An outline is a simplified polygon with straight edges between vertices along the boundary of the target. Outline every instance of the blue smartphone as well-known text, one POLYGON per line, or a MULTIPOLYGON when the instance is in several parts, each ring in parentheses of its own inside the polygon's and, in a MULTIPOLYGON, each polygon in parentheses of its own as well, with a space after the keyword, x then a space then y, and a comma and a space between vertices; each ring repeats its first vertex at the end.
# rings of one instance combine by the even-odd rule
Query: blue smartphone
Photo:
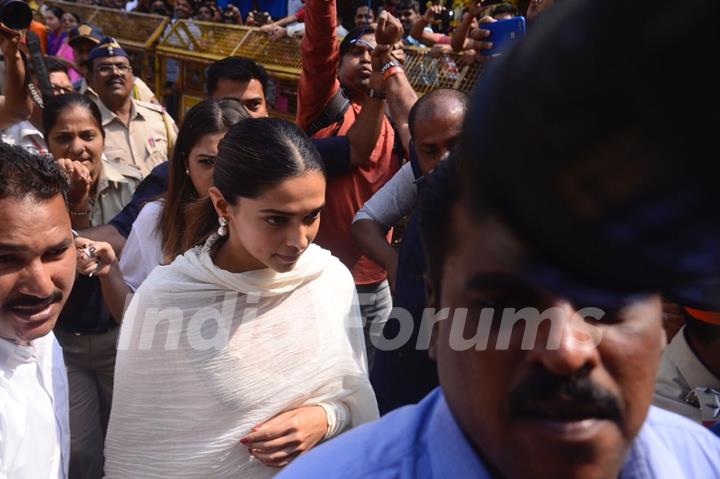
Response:
POLYGON ((481 29, 490 30, 491 35, 484 40, 494 43, 492 49, 482 50, 482 54, 486 56, 494 55, 499 53, 510 44, 519 39, 525 36, 526 30, 525 18, 522 15, 508 19, 489 23, 483 23, 479 25, 481 29))

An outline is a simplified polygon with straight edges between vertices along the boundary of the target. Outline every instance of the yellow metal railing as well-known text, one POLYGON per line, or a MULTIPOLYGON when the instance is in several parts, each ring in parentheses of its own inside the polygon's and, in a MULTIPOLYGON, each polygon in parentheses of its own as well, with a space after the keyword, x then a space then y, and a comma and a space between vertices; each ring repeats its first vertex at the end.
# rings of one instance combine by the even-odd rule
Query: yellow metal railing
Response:
MULTIPOLYGON (((167 17, 141 13, 129 12, 122 10, 105 8, 97 6, 87 5, 56 0, 46 0, 43 5, 52 6, 57 6, 63 9, 77 14, 82 21, 91 23, 101 28, 104 35, 116 38, 120 44, 129 49, 150 51, 156 42, 162 34, 169 20, 167 17)), ((35 15, 40 15, 39 8, 35 15)))
MULTIPOLYGON (((155 91, 157 98, 161 97, 162 87, 166 82, 169 62, 179 71, 177 83, 181 96, 181 112, 204 97, 205 71, 208 64, 231 55, 247 57, 264 66, 272 80, 272 92, 275 114, 290 119, 295 116, 297 85, 301 70, 300 40, 289 38, 271 40, 268 35, 257 28, 237 25, 200 22, 192 20, 180 20, 171 23, 167 17, 105 8, 55 0, 46 0, 45 5, 54 5, 78 14, 81 19, 101 27, 104 35, 113 36, 131 53, 136 70, 155 91)), ((468 93, 481 73, 482 67, 468 58, 454 54, 431 55, 430 49, 410 47, 405 49, 405 71, 412 86, 420 94, 441 88, 453 88, 468 93)))

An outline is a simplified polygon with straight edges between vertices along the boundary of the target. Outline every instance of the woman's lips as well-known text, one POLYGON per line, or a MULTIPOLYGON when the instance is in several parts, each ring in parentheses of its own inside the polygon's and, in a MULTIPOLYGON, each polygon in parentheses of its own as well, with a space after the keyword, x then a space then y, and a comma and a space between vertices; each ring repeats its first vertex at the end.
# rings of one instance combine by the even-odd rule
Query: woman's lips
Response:
POLYGON ((278 254, 276 252, 275 256, 282 261, 288 263, 293 263, 297 261, 300 255, 290 256, 278 254))

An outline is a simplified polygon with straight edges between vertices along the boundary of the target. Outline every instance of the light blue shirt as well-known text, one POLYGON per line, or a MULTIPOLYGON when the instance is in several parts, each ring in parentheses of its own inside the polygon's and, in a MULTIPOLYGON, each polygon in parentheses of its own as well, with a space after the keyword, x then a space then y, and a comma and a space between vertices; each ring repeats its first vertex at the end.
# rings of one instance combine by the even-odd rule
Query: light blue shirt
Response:
MULTIPOLYGON (((280 479, 321 477, 326 478, 464 478, 491 479, 490 474, 474 451, 451 414, 441 390, 437 388, 418 404, 399 409, 372 423, 364 425, 318 447, 297 459, 276 477, 280 479)), ((621 479, 705 479, 720 478, 720 439, 704 428, 680 416, 651 406, 644 425, 634 441, 620 476, 621 479)))

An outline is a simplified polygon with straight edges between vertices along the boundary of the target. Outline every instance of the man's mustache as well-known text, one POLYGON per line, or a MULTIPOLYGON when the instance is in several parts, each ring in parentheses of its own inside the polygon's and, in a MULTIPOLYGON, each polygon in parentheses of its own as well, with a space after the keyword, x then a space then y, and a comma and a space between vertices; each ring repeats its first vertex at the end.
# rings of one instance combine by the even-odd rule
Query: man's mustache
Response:
POLYGON ((48 297, 41 297, 19 294, 12 297, 5 302, 5 308, 10 309, 19 307, 26 308, 30 308, 38 306, 46 306, 60 302, 64 298, 63 294, 59 289, 55 289, 48 297))
POLYGON ((541 367, 511 391, 509 395, 509 404, 511 413, 515 416, 524 417, 569 420, 580 420, 588 418, 608 419, 620 424, 622 420, 622 412, 619 398, 611 392, 595 383, 588 377, 589 371, 583 370, 572 376, 558 376, 541 367))

